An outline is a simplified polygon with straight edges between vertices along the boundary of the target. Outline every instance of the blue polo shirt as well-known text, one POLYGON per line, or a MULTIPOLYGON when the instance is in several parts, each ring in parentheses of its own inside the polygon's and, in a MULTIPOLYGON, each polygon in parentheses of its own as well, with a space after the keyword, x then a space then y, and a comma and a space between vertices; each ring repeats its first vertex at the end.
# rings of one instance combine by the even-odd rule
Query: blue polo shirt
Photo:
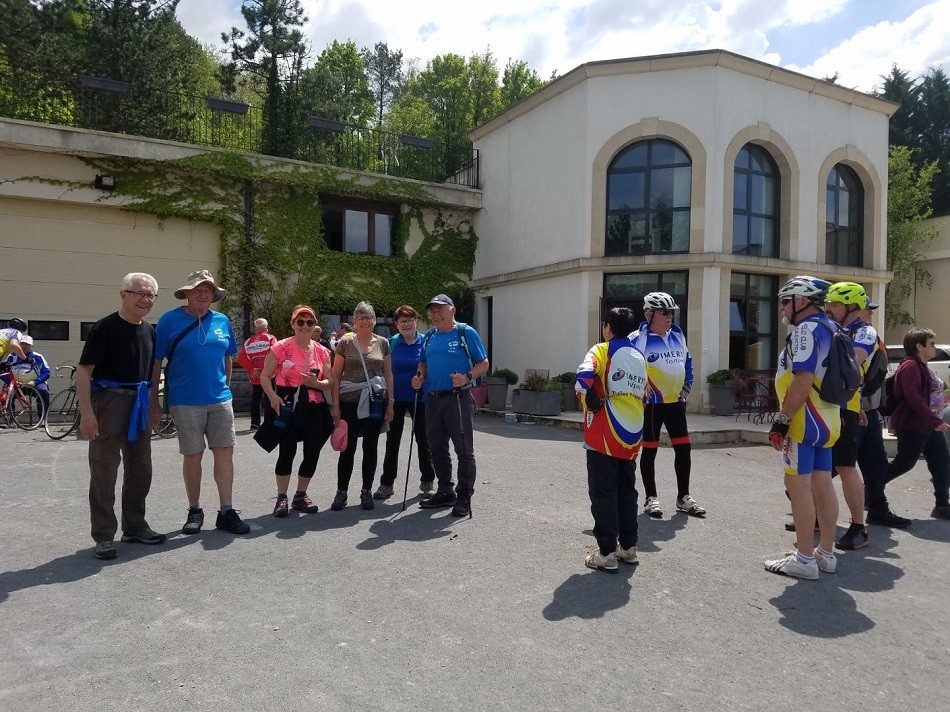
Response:
MULTIPOLYGON (((415 393, 410 382, 417 372, 421 360, 422 352, 423 336, 417 333, 416 338, 413 343, 407 344, 401 334, 396 333, 390 340, 391 358, 394 387, 394 400, 398 402, 405 402, 412 403, 415 399, 415 393)), ((419 395, 419 402, 424 402, 427 391, 427 383, 424 383, 419 395)))
MULTIPOLYGON (((236 355, 238 349, 230 322, 224 314, 210 310, 202 317, 200 326, 191 330, 176 347, 167 375, 170 405, 208 405, 230 400, 232 395, 227 383, 224 362, 224 357, 236 355)), ((163 362, 173 340, 196 319, 179 307, 163 314, 156 327, 155 360, 163 362)))
POLYGON ((429 391, 447 391, 453 389, 451 374, 456 373, 465 373, 471 370, 473 365, 487 358, 487 354, 476 330, 468 325, 458 323, 448 332, 435 331, 431 336, 421 358, 422 362, 427 364, 427 382, 429 391), (471 357, 471 363, 460 343, 459 328, 464 328, 466 341, 471 357))

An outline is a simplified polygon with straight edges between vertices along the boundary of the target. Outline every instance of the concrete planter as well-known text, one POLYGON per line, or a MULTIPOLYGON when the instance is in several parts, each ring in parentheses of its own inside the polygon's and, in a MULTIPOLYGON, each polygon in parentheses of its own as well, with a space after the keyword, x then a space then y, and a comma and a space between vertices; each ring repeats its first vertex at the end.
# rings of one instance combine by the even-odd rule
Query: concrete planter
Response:
POLYGON ((576 392, 573 384, 562 384, 561 395, 561 408, 563 412, 567 412, 578 411, 580 408, 579 401, 576 396, 576 392))
POLYGON ((487 399, 488 391, 488 387, 487 383, 482 385, 473 387, 471 391, 476 410, 484 407, 487 399))
POLYGON ((512 397, 512 410, 518 413, 543 416, 559 415, 561 411, 561 391, 529 391, 521 389, 514 389, 512 397))
POLYGON ((709 384, 709 388, 710 398, 709 402, 711 415, 735 415, 735 410, 734 406, 735 398, 732 381, 719 384, 709 384))
POLYGON ((507 409, 508 392, 509 386, 507 380, 503 378, 491 377, 486 378, 487 386, 487 393, 488 409, 496 411, 503 411, 507 409))

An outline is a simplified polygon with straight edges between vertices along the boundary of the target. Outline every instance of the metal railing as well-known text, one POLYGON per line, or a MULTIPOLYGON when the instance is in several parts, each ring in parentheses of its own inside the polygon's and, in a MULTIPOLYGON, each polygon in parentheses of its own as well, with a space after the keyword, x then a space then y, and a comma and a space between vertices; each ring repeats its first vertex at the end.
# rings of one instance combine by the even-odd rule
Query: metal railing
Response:
POLYGON ((245 151, 430 182, 454 184, 477 188, 479 179, 478 152, 469 145, 448 145, 435 141, 301 115, 277 125, 267 125, 261 108, 238 102, 185 94, 138 88, 123 82, 95 77, 83 77, 74 84, 39 83, 34 86, 18 84, 16 92, 0 91, 0 116, 24 120, 245 151))

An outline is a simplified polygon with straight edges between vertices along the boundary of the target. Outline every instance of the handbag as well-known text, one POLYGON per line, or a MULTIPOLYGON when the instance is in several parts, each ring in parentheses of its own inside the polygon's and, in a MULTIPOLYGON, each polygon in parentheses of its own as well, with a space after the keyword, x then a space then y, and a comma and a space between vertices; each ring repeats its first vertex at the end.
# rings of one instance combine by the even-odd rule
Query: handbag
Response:
POLYGON ((380 376, 369 377, 362 349, 357 341, 355 345, 359 355, 366 379, 367 385, 369 404, 369 418, 373 420, 380 420, 384 417, 387 401, 387 393, 385 379, 380 376))

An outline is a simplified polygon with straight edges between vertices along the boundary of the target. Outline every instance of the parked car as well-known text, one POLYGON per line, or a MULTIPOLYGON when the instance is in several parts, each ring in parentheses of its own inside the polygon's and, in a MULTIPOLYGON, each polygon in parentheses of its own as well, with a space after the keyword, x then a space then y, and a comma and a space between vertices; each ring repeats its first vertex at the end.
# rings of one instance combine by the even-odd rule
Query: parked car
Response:
MULTIPOLYGON (((936 358, 929 362, 927 366, 942 379, 945 384, 950 384, 950 345, 942 344, 937 344, 936 358)), ((889 360, 888 375, 892 374, 905 356, 903 345, 886 345, 889 360)))

